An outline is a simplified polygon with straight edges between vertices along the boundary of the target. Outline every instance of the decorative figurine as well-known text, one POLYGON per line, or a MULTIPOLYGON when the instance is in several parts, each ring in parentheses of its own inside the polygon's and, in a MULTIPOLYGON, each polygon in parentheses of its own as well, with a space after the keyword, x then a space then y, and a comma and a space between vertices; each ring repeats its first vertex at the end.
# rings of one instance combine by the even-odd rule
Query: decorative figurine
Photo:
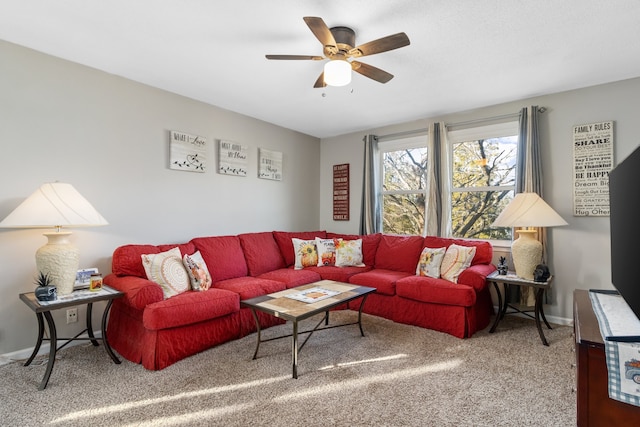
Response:
POLYGON ((38 286, 35 291, 36 298, 40 301, 55 301, 57 298, 57 290, 56 286, 51 285, 51 279, 48 274, 45 274, 40 271, 38 277, 35 282, 38 286))
POLYGON ((549 270, 547 266, 542 264, 539 264, 534 271, 534 281, 537 282, 545 282, 549 279, 550 275, 550 274, 549 270))
POLYGON ((506 275, 508 270, 508 268, 505 257, 500 257, 499 259, 499 263, 497 267, 498 273, 500 275, 506 275))

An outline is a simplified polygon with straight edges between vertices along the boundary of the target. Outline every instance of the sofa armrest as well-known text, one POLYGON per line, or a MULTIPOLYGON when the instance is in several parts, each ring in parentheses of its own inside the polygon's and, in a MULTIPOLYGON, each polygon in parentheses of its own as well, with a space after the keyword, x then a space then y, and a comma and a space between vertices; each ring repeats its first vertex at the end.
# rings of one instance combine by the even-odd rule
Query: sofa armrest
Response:
POLYGON ((486 277, 497 269, 493 264, 476 264, 464 270, 460 275, 458 279, 458 283, 467 285, 472 287, 478 292, 485 288, 486 284, 486 277))
POLYGON ((135 309, 142 310, 148 305, 157 302, 162 301, 164 297, 162 289, 158 284, 147 279, 134 276, 118 276, 114 274, 109 274, 104 279, 105 284, 125 294, 123 298, 126 303, 135 309))

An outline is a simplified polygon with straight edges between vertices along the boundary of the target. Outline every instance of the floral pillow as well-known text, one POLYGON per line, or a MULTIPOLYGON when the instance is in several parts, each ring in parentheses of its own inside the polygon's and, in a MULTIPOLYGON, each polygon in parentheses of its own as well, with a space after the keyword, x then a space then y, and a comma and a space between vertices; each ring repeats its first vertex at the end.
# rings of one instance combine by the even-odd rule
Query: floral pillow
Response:
MULTIPOLYGON (((315 241, 318 254, 318 260, 317 267, 328 266, 335 266, 336 262, 336 249, 334 239, 322 239, 316 237, 315 241)), ((342 240, 341 238, 336 240, 342 240)))
POLYGON ((168 251, 156 254, 145 254, 141 255, 143 266, 148 279, 160 285, 163 291, 164 297, 166 299, 184 292, 190 289, 190 279, 182 261, 180 249, 176 247, 168 251))
POLYGON ((441 277, 452 282, 457 283, 458 278, 462 271, 463 271, 470 266, 476 252, 476 246, 469 247, 452 244, 447 250, 442 261, 441 268, 441 277))
POLYGON ((416 270, 416 275, 421 276, 426 276, 434 278, 440 278, 440 274, 441 264, 446 251, 446 247, 438 248, 433 248, 425 247, 420 256, 416 270))
POLYGON ((350 240, 334 239, 334 242, 336 250, 336 261, 335 265, 339 267, 352 266, 362 267, 366 265, 363 263, 362 246, 362 239, 350 240))
POLYGON ((194 291, 206 291, 211 287, 212 281, 211 276, 205 263, 199 251, 197 251, 192 255, 184 255, 183 262, 190 279, 191 287, 194 291))
POLYGON ((292 241, 294 249, 295 260, 294 269, 301 269, 308 267, 317 266, 318 262, 318 254, 315 240, 303 240, 292 237, 292 241))

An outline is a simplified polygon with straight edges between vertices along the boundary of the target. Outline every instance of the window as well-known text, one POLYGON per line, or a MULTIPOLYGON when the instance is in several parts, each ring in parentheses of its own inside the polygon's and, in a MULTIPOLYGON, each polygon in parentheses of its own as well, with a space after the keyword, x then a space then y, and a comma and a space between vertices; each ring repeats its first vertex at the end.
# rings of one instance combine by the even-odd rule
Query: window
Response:
POLYGON ((498 215, 513 198, 515 193, 518 133, 518 121, 449 132, 451 160, 451 228, 453 237, 498 240, 511 240, 512 228, 494 228, 490 226, 498 215))
POLYGON ((383 233, 423 235, 425 226, 425 210, 427 175, 427 160, 426 135, 379 143, 380 156, 382 164, 381 169, 382 223, 383 233))

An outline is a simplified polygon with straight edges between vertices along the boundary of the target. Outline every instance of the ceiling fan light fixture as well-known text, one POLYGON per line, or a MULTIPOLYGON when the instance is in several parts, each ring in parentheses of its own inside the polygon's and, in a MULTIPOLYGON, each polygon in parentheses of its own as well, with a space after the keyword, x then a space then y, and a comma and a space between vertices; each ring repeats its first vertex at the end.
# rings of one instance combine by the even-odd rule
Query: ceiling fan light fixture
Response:
POLYGON ((324 81, 326 85, 333 86, 345 86, 351 82, 351 73, 352 69, 351 65, 348 61, 340 59, 341 60, 332 60, 327 62, 324 67, 324 81))

